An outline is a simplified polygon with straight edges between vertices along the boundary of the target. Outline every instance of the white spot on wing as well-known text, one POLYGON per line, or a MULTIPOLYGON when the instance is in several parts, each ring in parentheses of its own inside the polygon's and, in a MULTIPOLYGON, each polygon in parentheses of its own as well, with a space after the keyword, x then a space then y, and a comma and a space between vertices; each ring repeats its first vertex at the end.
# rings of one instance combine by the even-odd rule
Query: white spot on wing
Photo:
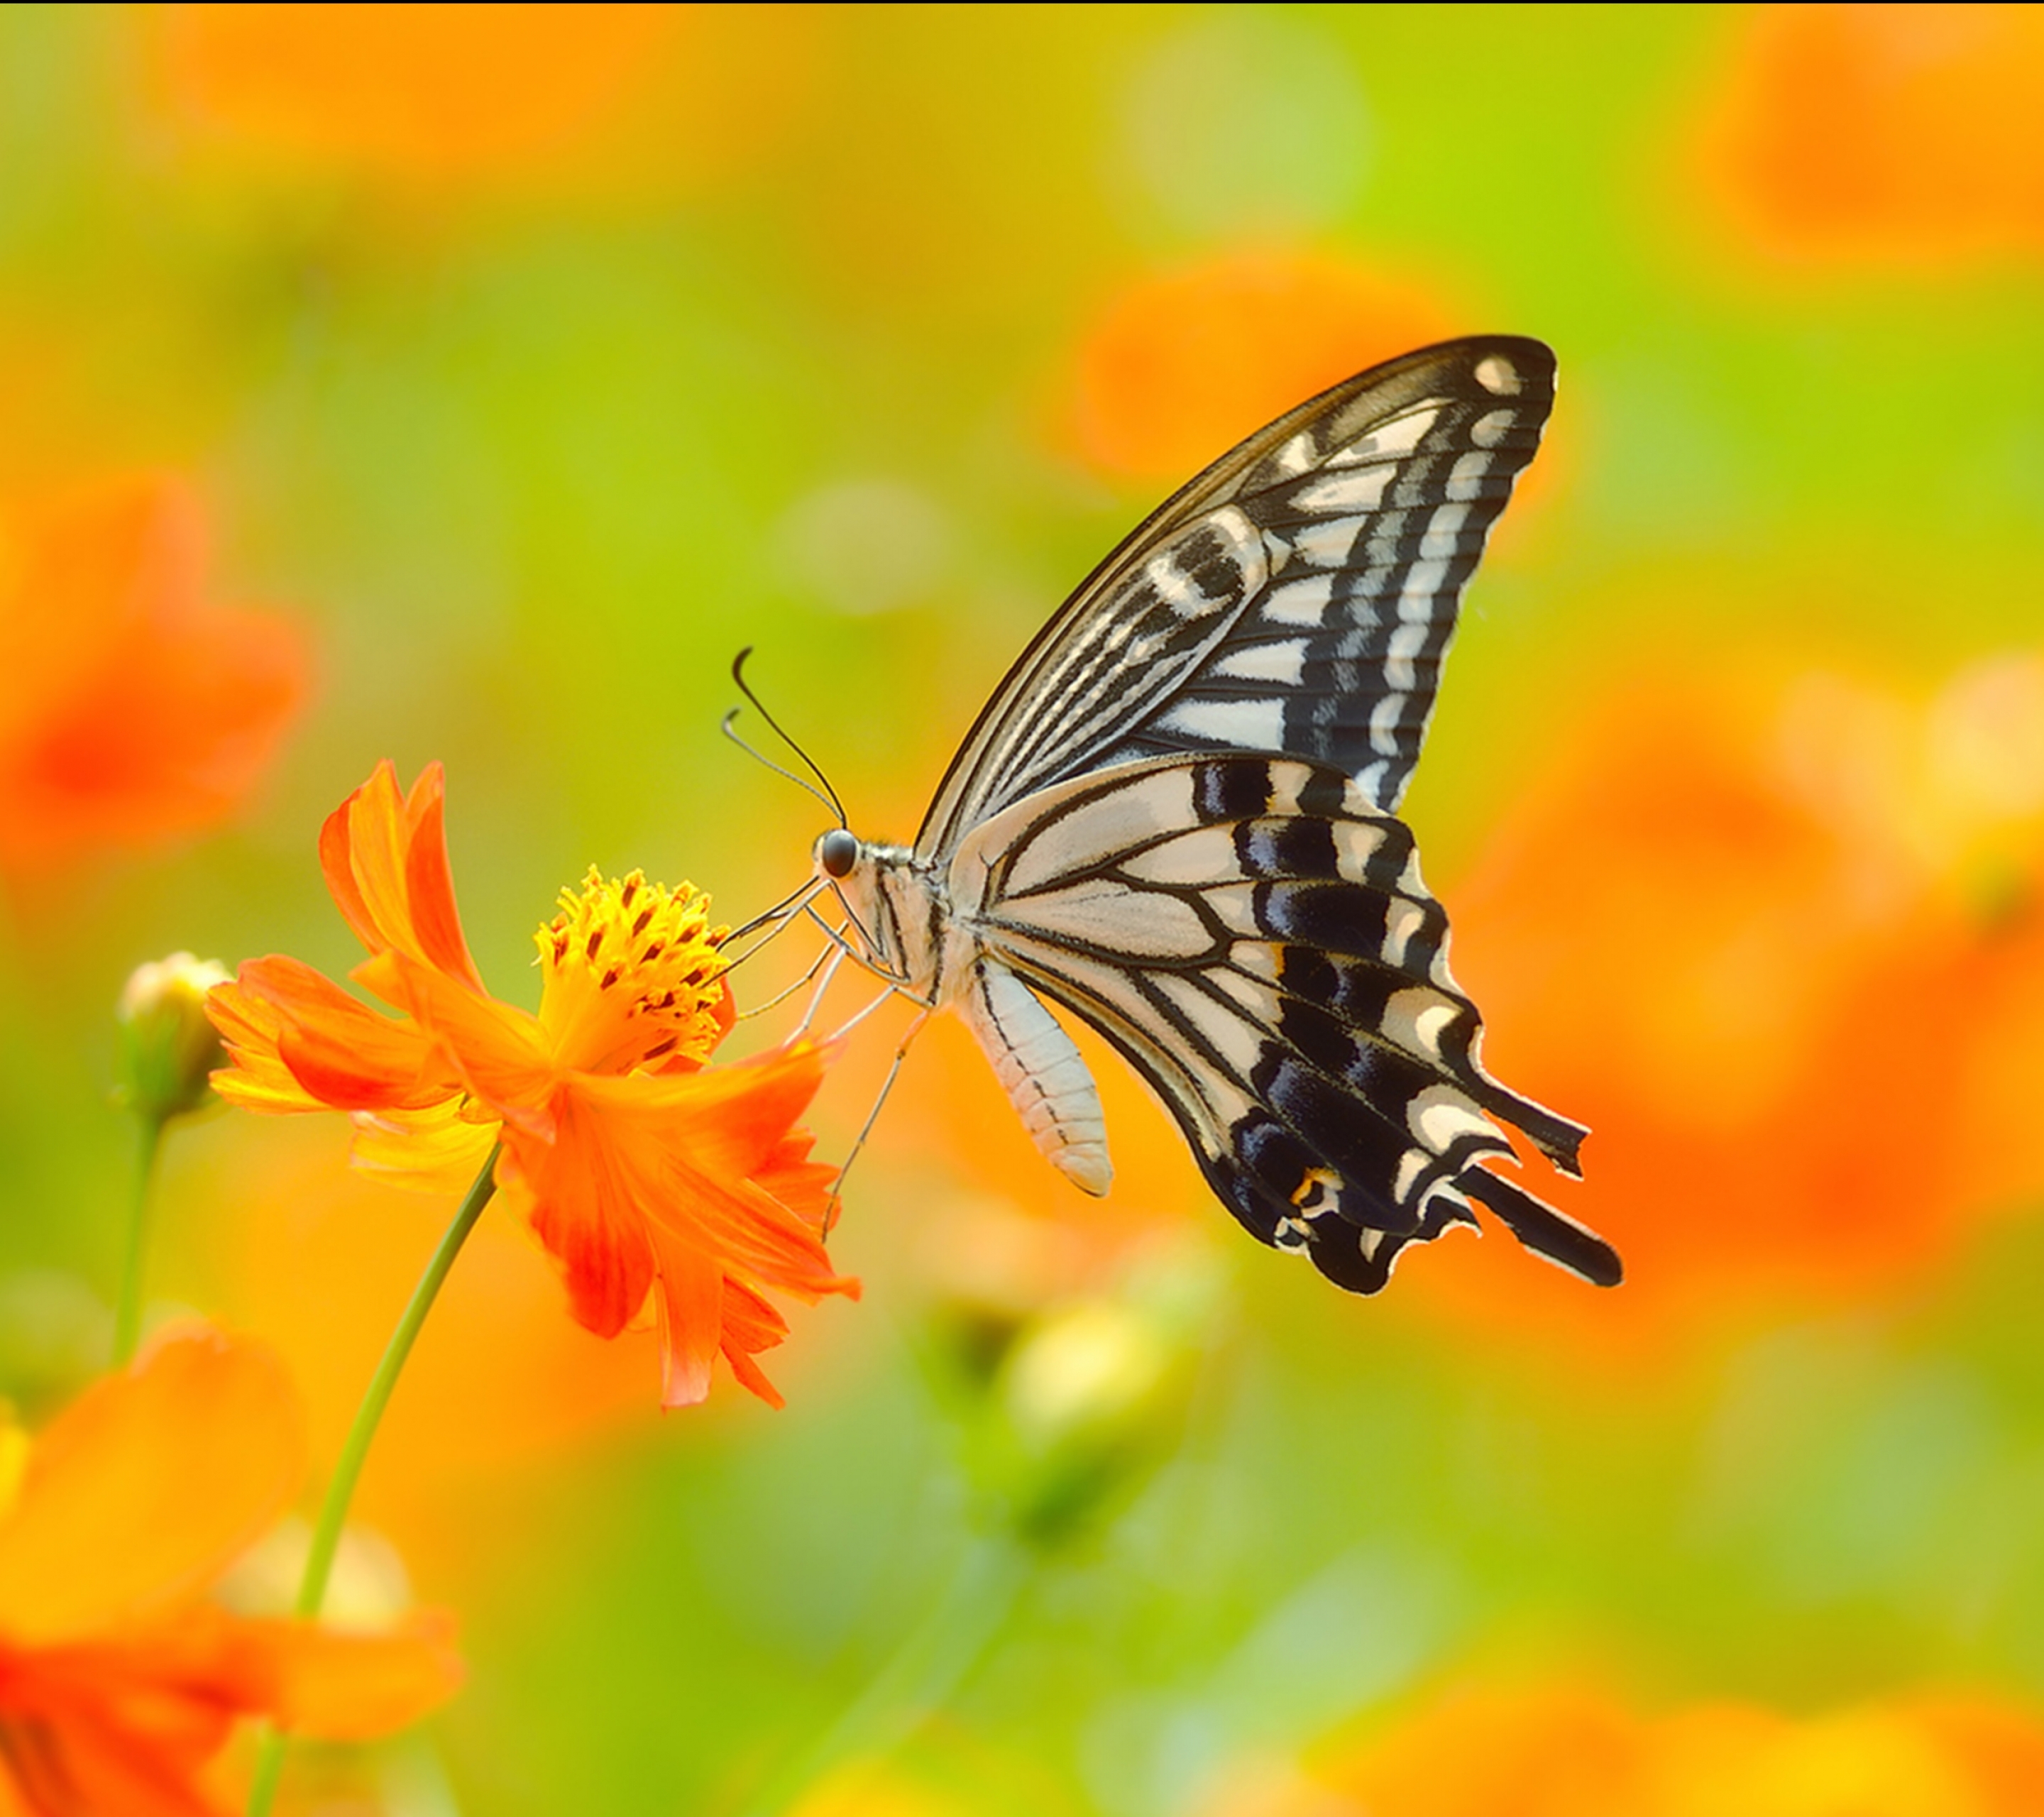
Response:
POLYGON ((1339 567, 1348 563, 1358 536, 1367 520, 1358 516, 1312 525, 1295 536, 1293 546, 1296 555, 1315 566, 1328 568, 1339 567))
POLYGON ((1516 421, 1516 413, 1509 409, 1489 412, 1473 424, 1469 432, 1471 441, 1480 449, 1488 449, 1497 446, 1516 421))
POLYGON ((1279 699, 1193 699, 1180 700, 1157 723, 1159 728, 1188 739, 1247 750, 1274 751, 1282 747, 1284 702, 1279 699))
POLYGON ((1412 451, 1437 420, 1440 408, 1437 404, 1420 409, 1383 424, 1329 458, 1328 465, 1347 464, 1412 451))
POLYGON ((1432 626, 1427 622, 1402 622, 1393 631, 1388 643, 1384 676, 1393 688, 1409 693, 1414 690, 1416 682, 1412 659, 1423 652, 1432 626))
POLYGON ((1366 882, 1368 863, 1383 843, 1384 835, 1380 827, 1342 821, 1334 824, 1339 875, 1353 883, 1366 882))
POLYGON ((1408 570, 1402 587, 1399 605, 1399 617, 1408 620, 1431 615, 1433 602, 1447 579, 1448 561, 1437 557, 1415 561, 1408 570))
POLYGON ((1366 766, 1355 774, 1354 786, 1375 806, 1382 807, 1387 805, 1385 789, 1389 764, 1381 759, 1366 766))
POLYGON ((1303 638, 1255 643, 1229 651, 1214 665, 1211 673, 1218 678, 1297 686, 1302 680, 1308 644, 1303 638))
POLYGON ((1466 504, 1447 504, 1435 513, 1421 540, 1418 554, 1424 558, 1449 558, 1460 552, 1459 533, 1469 513, 1466 504))
POLYGON ((1444 490, 1446 498, 1451 501, 1470 501, 1481 497, 1481 482, 1492 463, 1492 456, 1483 451, 1470 451, 1458 457, 1452 468, 1444 490))
POLYGON ((1442 1085, 1430 1087, 1414 1096, 1407 1107, 1407 1121, 1413 1135, 1437 1154, 1444 1153, 1458 1139, 1475 1134, 1496 1139, 1496 1130, 1460 1091, 1451 1086, 1442 1085))
POLYGON ((1260 614, 1274 623, 1309 628, 1321 627, 1332 599, 1333 575, 1320 574, 1284 583, 1266 594, 1258 608, 1260 614))
POLYGON ((1398 724, 1407 695, 1395 691, 1381 697, 1370 711, 1369 725, 1371 748, 1384 757, 1399 755, 1398 724))
POLYGON ((1479 383, 1494 394, 1503 396, 1519 395, 1522 389, 1520 378, 1515 367, 1502 355, 1491 355, 1478 362, 1474 370, 1474 375, 1479 383))
POLYGON ((1393 1197, 1401 1204, 1409 1201, 1420 1177, 1432 1163, 1435 1157, 1423 1149, 1408 1149, 1400 1158, 1394 1178, 1393 1197))
POLYGON ((1284 444, 1274 458, 1274 463, 1281 471, 1294 475, 1304 473, 1314 467, 1316 461, 1316 451, 1310 432, 1301 431, 1284 444))
POLYGON ((1386 932, 1382 950, 1383 961, 1395 969, 1402 969, 1409 943, 1423 930, 1426 917, 1419 903, 1395 898, 1389 906, 1386 918, 1386 932))
POLYGON ((1178 563, 1172 551, 1168 549, 1152 558, 1143 570, 1145 578, 1162 599, 1181 617, 1195 617, 1212 611, 1214 603, 1178 563))
POLYGON ((1460 1012, 1457 1005, 1429 989, 1416 987, 1394 993, 1386 1004, 1381 1028, 1385 1038, 1407 1051, 1435 1060, 1441 1056, 1441 1039, 1460 1012))
POLYGON ((1397 471, 1395 466, 1387 464, 1362 471, 1335 473, 1301 490, 1295 496, 1295 504, 1301 509, 1353 512, 1375 509, 1380 505, 1385 489, 1397 471))

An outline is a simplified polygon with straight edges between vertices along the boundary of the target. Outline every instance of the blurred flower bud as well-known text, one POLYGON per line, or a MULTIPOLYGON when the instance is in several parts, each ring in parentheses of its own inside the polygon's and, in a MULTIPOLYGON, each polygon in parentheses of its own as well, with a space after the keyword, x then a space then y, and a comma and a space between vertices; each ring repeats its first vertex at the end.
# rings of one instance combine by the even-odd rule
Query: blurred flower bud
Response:
POLYGON ((138 966, 126 982, 117 1007, 117 1099, 145 1120, 159 1122, 203 1108, 212 1097, 208 1074, 225 1062, 221 1043, 205 1011, 206 993, 230 975, 217 961, 200 962, 186 951, 138 966))
MULTIPOLYGON (((386 1632, 399 1626, 414 1605, 411 1582, 402 1557, 390 1541, 375 1531, 351 1524, 343 1531, 321 1606, 321 1619, 332 1626, 358 1632, 386 1632)), ((293 1516, 282 1519, 229 1568, 216 1588, 214 1598, 235 1613, 258 1617, 282 1617, 292 1611, 311 1546, 311 1528, 303 1519, 293 1516)))
POLYGON ((1212 1281, 1181 1256, 1114 1297, 1088 1298, 1041 1315, 1024 1324, 1003 1359, 992 1385, 990 1444, 982 1446, 983 1472, 1004 1496, 1016 1531, 1038 1544, 1059 1542, 1132 1496, 1176 1443, 1213 1310, 1212 1281))

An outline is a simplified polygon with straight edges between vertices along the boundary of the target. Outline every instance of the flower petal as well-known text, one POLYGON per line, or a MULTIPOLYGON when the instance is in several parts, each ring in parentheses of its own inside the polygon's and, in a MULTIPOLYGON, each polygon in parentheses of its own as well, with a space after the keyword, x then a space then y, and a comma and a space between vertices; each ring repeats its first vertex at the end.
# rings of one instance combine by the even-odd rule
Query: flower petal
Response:
POLYGON ((13 1642, 41 1645, 90 1633, 124 1617, 202 1589, 283 1509, 299 1483, 305 1465, 303 1416, 280 1366, 266 1348, 204 1329, 186 1329, 156 1346, 130 1373, 102 1378, 57 1417, 35 1442, 18 1499, 0 1526, 0 1627, 13 1642))
POLYGON ((544 1141, 553 1139, 553 1117, 548 1104, 558 1078, 537 1020, 521 1009, 473 991, 404 951, 394 949, 366 962, 353 974, 359 981, 403 1007, 436 1037, 470 1091, 499 1115, 544 1141))
POLYGON ((421 956, 438 970, 481 993, 486 989, 465 940, 455 903, 444 837, 444 773, 438 762, 428 765, 415 783, 405 807, 411 831, 405 859, 404 883, 412 923, 421 956))
POLYGON ((505 1127, 505 1155, 499 1172, 515 1185, 532 1231, 561 1268, 574 1317, 586 1328, 608 1339, 629 1326, 653 1285, 655 1264, 648 1223, 639 1208, 643 1190, 630 1178, 626 1163, 601 1122, 564 1093, 554 1141, 541 1141, 514 1124, 505 1127))
POLYGON ((650 1231, 659 1274, 654 1296, 658 1308, 663 1365, 662 1406, 667 1408, 701 1404, 711 1389, 712 1363, 721 1345, 725 1281, 721 1269, 696 1247, 655 1224, 650 1231))
POLYGON ((404 803, 393 765, 386 759, 378 763, 367 781, 348 797, 324 822, 318 843, 321 868, 331 895, 352 931, 372 954, 398 943, 406 927, 402 888, 402 859, 399 857, 404 803))
POLYGON ((485 990, 460 928, 444 843, 444 769, 436 761, 423 770, 408 796, 400 792, 394 766, 386 759, 324 824, 320 840, 321 865, 330 892, 348 924, 371 954, 393 948, 439 970, 479 993, 485 990))
POLYGON ((283 1066, 317 1104, 344 1109, 417 1107, 442 1101, 459 1090, 459 1081, 428 1035, 417 1026, 378 1015, 309 966, 288 957, 275 955, 243 964, 236 981, 244 1026, 259 1020, 245 1005, 252 997, 273 1013, 275 1053, 283 1066))
POLYGON ((689 1073, 635 1074, 618 1077, 576 1074, 574 1089, 589 1101, 625 1114, 667 1120, 697 1171, 739 1178, 767 1164, 820 1085, 828 1049, 806 1042, 799 1042, 741 1062, 689 1073))
POLYGON ((453 1099, 421 1109, 355 1112, 350 1160, 355 1169, 409 1190, 459 1197, 472 1182, 498 1138, 501 1125, 496 1118, 478 1123, 464 1116, 461 1101, 453 1099))

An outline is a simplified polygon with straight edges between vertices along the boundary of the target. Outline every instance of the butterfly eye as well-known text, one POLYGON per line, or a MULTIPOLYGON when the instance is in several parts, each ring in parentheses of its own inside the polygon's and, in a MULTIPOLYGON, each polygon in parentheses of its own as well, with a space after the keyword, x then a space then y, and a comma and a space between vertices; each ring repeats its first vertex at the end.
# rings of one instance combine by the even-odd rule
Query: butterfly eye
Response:
POLYGON ((859 859, 860 847, 858 839, 847 830, 841 828, 826 832, 817 843, 816 858, 825 874, 833 878, 843 878, 853 870, 859 859))

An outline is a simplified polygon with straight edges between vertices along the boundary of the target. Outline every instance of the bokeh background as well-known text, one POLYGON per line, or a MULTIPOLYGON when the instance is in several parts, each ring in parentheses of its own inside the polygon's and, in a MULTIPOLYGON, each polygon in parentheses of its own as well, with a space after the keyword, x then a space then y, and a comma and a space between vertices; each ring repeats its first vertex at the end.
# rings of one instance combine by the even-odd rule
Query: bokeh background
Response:
MULTIPOLYGON (((352 962, 313 860, 319 820, 380 759, 447 763, 455 875, 484 974, 517 1000, 532 930, 590 862, 696 882, 737 920, 805 875, 818 809, 718 737, 735 651, 871 833, 905 836, 981 699, 1057 599, 1173 483, 1271 414, 1370 361, 1467 330, 1538 333, 1562 359, 1554 432, 1478 575, 1409 811, 1504 1080, 1593 1126, 1585 1184, 1555 1196, 1619 1243, 1631 1278, 1600 1295, 1489 1238, 1412 1254, 1382 1300, 1354 1300, 1235 1233, 1136 1084, 1100 1057, 1121 1177, 1096 1205, 1043 1167, 959 1031, 924 1037, 855 1175, 834 1249, 866 1295, 808 1312, 768 1366, 790 1402, 776 1415, 724 1382, 706 1409, 662 1417, 650 1339, 602 1345, 572 1326, 538 1249, 487 1219, 425 1336, 364 1485, 352 1578, 363 1608, 406 1592, 461 1611, 471 1681, 425 1734, 294 1765, 296 1809, 403 1813, 1101 1813, 1103 1817, 1974 1816, 2044 1809, 2044 24, 2030 8, 249 6, 0 10, 0 1390, 40 1417, 102 1359, 133 1162, 109 1088, 111 1004, 131 966, 170 950, 352 962), (882 1671, 927 1720, 840 1719, 882 1671)), ((350 1176, 338 1123, 216 1116, 172 1140, 152 1297, 267 1336, 290 1359, 326 1458, 448 1208, 350 1176)), ((882 1012, 836 1070, 813 1121, 832 1154, 856 1131, 902 1019, 882 1012)), ((754 1001, 808 962, 799 934, 758 962, 754 1001)))

